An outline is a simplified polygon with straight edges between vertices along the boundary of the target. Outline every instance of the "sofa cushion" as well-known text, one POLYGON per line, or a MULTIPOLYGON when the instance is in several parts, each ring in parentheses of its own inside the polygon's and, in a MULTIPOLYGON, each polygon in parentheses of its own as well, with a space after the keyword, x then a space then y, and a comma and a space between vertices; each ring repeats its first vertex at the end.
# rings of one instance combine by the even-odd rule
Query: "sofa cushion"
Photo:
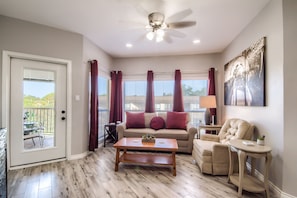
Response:
POLYGON ((166 126, 167 114, 167 112, 158 112, 157 116, 160 117, 162 117, 165 122, 165 126, 166 126))
POLYGON ((150 128, 157 130, 165 128, 165 122, 163 118, 161 117, 153 117, 151 120, 150 124, 150 128))
POLYGON ((169 129, 186 129, 187 117, 187 113, 185 112, 167 112, 166 128, 169 129))
POLYGON ((188 140, 189 138, 189 134, 186 130, 176 129, 161 129, 156 131, 155 136, 158 138, 170 138, 168 139, 173 138, 179 140, 188 140))
POLYGON ((131 112, 126 112, 126 124, 127 128, 144 128, 145 126, 145 121, 144 114, 143 112, 139 113, 131 112))
POLYGON ((150 128, 150 123, 153 117, 154 117, 158 114, 156 113, 144 113, 145 121, 145 126, 146 128, 150 128))
POLYGON ((147 134, 154 135, 155 137, 156 131, 154 129, 146 128, 129 128, 131 129, 126 129, 123 134, 126 137, 142 137, 142 136, 147 134))

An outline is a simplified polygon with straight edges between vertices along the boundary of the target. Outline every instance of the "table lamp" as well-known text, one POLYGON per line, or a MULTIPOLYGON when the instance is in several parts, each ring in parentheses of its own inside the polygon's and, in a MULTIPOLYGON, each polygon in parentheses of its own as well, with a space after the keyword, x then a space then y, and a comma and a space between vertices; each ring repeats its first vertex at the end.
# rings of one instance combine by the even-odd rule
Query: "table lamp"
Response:
MULTIPOLYGON (((199 104, 200 108, 206 108, 205 115, 205 124, 208 125, 210 124, 210 108, 216 108, 216 99, 215 95, 210 95, 208 96, 200 96, 199 104)), ((214 115, 212 115, 211 124, 214 125, 214 115)))

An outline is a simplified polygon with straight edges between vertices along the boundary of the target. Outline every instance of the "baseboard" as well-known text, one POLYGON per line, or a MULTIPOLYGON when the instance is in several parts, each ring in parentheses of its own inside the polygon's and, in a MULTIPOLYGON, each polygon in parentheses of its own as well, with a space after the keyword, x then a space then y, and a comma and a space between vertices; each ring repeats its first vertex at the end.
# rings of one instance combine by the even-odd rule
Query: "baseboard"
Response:
MULTIPOLYGON (((284 198, 297 198, 297 197, 294 196, 284 192, 270 181, 269 180, 269 185, 270 189, 274 192, 277 197, 284 198)), ((255 168, 255 175, 260 181, 264 181, 264 175, 257 170, 255 168)), ((248 162, 247 164, 247 168, 250 172, 251 168, 251 166, 248 162)))
POLYGON ((25 168, 41 165, 52 163, 68 160, 75 160, 80 159, 86 157, 89 153, 89 151, 87 151, 85 152, 80 154, 74 155, 72 155, 66 159, 67 158, 64 158, 52 160, 41 162, 29 164, 18 166, 10 167, 7 169, 12 170, 13 170, 25 168))
POLYGON ((47 164, 58 162, 67 160, 65 159, 67 158, 63 158, 59 159, 51 160, 40 162, 28 164, 17 166, 12 166, 7 169, 9 170, 14 170, 26 168, 36 166, 47 164))
POLYGON ((80 159, 86 157, 89 153, 89 151, 87 151, 85 152, 80 154, 72 155, 71 156, 66 159, 68 160, 75 160, 80 159))

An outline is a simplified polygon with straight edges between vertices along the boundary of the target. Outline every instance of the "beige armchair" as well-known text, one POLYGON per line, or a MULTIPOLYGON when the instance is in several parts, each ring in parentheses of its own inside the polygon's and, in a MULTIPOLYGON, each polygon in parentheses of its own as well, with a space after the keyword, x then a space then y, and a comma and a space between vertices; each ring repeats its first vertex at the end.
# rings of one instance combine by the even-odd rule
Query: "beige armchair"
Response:
POLYGON ((228 175, 229 167, 229 161, 228 144, 229 140, 234 139, 245 139, 249 140, 252 138, 254 130, 254 126, 246 121, 239 119, 228 119, 224 124, 221 129, 218 135, 207 134, 201 135, 200 139, 193 139, 193 148, 192 155, 200 169, 202 173, 210 174, 215 175, 228 175))

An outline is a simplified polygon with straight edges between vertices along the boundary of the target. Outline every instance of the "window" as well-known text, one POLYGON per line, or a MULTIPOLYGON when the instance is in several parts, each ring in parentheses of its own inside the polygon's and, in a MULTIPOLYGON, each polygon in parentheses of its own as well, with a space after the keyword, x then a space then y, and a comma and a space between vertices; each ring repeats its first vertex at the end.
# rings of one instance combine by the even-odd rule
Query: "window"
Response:
POLYGON ((146 81, 126 81, 124 84, 124 110, 127 111, 144 111, 145 109, 146 89, 146 81))
POLYGON ((103 137, 104 133, 104 125, 108 123, 109 123, 109 81, 108 79, 103 77, 99 77, 98 80, 98 103, 99 101, 98 108, 99 113, 98 118, 99 118, 98 122, 99 132, 98 137, 101 138, 103 137))
POLYGON ((174 81, 170 81, 168 80, 166 81, 154 81, 154 85, 155 103, 155 109, 157 112, 168 111, 172 111, 173 105, 173 97, 174 85, 174 81))
POLYGON ((203 96, 207 95, 208 80, 182 80, 182 87, 183 95, 184 109, 186 112, 190 112, 191 116, 191 122, 194 126, 198 126, 199 123, 203 120, 204 120, 204 110, 200 109, 199 104, 199 96, 203 96))
MULTIPOLYGON (((185 111, 191 113, 191 123, 196 127, 204 118, 204 109, 199 109, 199 96, 207 95, 208 80, 204 79, 196 80, 190 80, 182 80, 182 84, 183 98, 185 111)), ((145 111, 146 89, 146 81, 128 81, 128 80, 124 82, 124 111, 145 111)), ((161 112, 172 111, 173 107, 174 81, 172 80, 154 80, 155 107, 156 112, 161 112)))

